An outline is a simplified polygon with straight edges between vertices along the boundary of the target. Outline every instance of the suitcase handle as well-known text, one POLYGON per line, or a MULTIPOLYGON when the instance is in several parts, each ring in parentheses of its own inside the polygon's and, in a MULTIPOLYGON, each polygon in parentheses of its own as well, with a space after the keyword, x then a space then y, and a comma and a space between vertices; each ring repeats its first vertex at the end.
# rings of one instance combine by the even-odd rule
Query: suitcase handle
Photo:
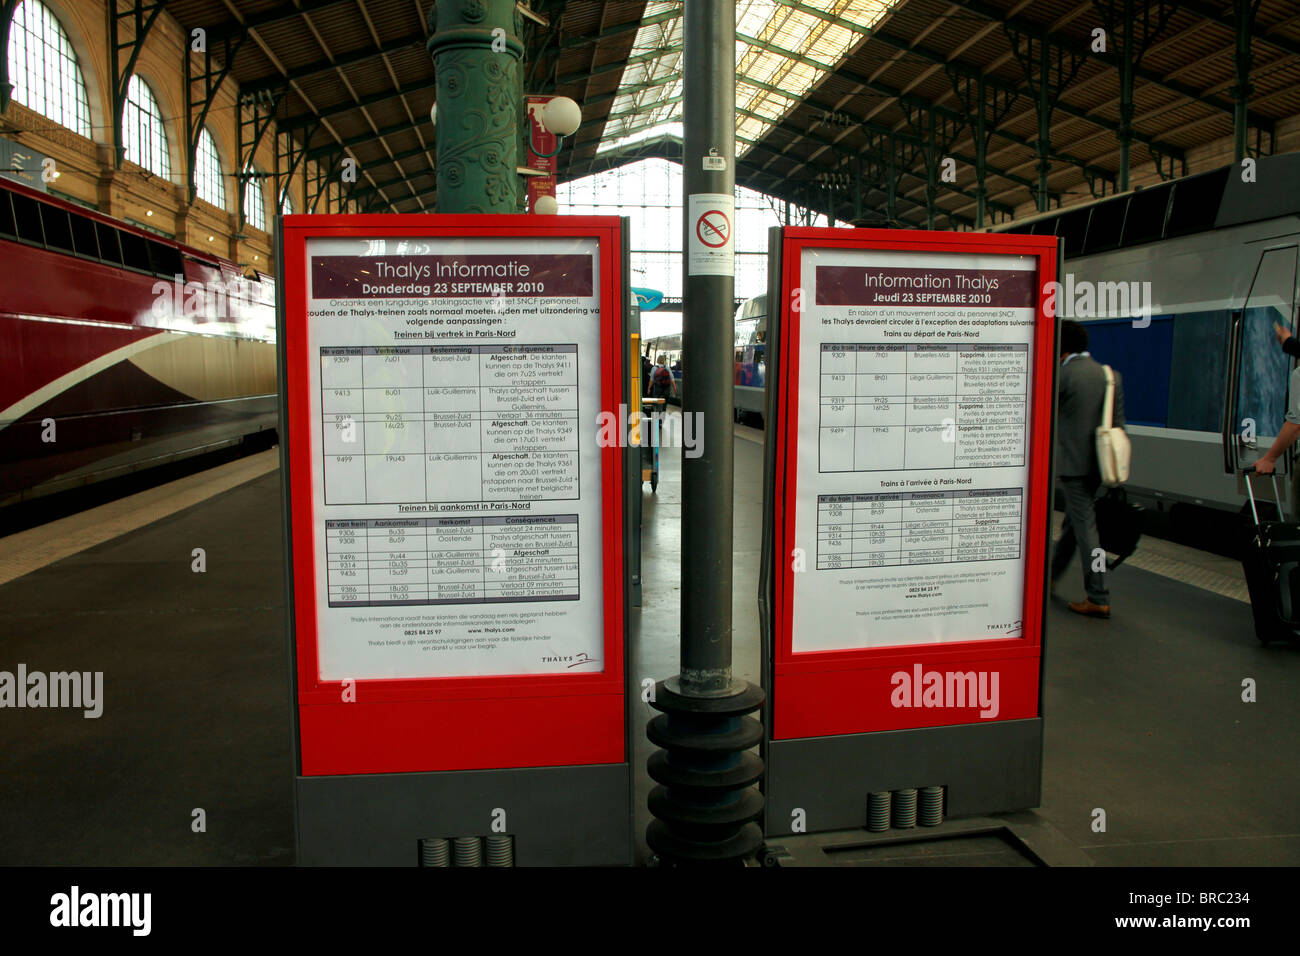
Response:
MULTIPOLYGON (((1243 470, 1253 519, 1258 529, 1260 523, 1258 518, 1251 480, 1251 476, 1257 474, 1255 466, 1251 465, 1243 470)), ((1274 472, 1271 476, 1275 499, 1279 514, 1283 521, 1287 519, 1277 483, 1277 476, 1274 472)))

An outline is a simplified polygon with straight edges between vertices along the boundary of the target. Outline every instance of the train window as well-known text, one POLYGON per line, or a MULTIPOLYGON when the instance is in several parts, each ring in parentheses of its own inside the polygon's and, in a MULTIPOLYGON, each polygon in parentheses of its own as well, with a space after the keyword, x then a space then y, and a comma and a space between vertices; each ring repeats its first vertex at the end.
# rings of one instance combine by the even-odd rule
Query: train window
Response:
POLYGON ((1064 256, 1068 258, 1082 254, 1085 236, 1088 230, 1088 224, 1092 209, 1086 208, 1067 212, 1058 217, 1058 223, 1056 235, 1060 238, 1064 256))
POLYGON ((73 251, 72 235, 67 211, 45 203, 39 203, 40 212, 46 244, 50 248, 69 252, 73 251))
POLYGON ((1155 316, 1148 327, 1135 327, 1129 318, 1088 321, 1089 351, 1095 360, 1112 366, 1122 377, 1125 417, 1130 424, 1163 427, 1167 424, 1170 389, 1172 343, 1174 329, 1172 315, 1155 316))
POLYGON ((1104 202, 1092 207, 1092 212, 1082 250, 1084 255, 1116 248, 1120 245, 1127 209, 1129 202, 1127 198, 1120 198, 1115 200, 1104 202))
POLYGON ((153 272, 160 276, 170 279, 178 275, 183 277, 184 271, 182 256, 179 250, 160 242, 148 240, 149 253, 153 272))
POLYGON ((1180 180, 1173 184, 1172 197, 1165 234, 1167 238, 1208 230, 1214 226, 1231 167, 1217 170, 1180 180))
POLYGON ((72 214, 70 218, 74 250, 78 255, 99 258, 99 252, 94 221, 77 214, 72 214))
POLYGON ((39 203, 33 199, 15 193, 12 197, 13 211, 17 234, 20 239, 42 244, 44 239, 40 216, 39 203))
POLYGON ((95 227, 101 259, 110 263, 120 265, 122 260, 118 236, 119 230, 107 224, 96 222, 95 227))
POLYGON ((151 271, 147 241, 143 237, 123 230, 118 230, 121 244, 123 265, 146 272, 151 271))
POLYGON ((1122 246, 1128 246, 1160 239, 1164 233, 1170 198, 1172 191, 1172 184, 1163 184, 1158 186, 1135 193, 1131 198, 1123 229, 1122 246))
POLYGON ((1167 427, 1213 433, 1219 432, 1222 422, 1225 372, 1227 365, 1228 336, 1233 314, 1225 309, 1178 314, 1174 319, 1167 427))
POLYGON ((14 225, 13 212, 10 203, 10 194, 6 191, 0 191, 0 234, 14 236, 14 225))

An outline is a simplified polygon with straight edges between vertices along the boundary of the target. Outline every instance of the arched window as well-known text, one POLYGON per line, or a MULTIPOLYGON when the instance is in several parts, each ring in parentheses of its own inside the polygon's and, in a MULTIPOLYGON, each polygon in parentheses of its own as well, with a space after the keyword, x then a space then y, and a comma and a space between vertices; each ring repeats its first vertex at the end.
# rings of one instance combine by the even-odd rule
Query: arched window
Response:
POLYGON ((255 177, 256 171, 254 167, 248 166, 244 172, 250 177, 245 180, 244 189, 244 214, 246 223, 255 228, 266 231, 266 211, 263 195, 261 179, 255 177))
POLYGON ((13 86, 12 99, 88 139, 92 135, 86 87, 68 36, 50 10, 37 0, 20 0, 13 16, 7 53, 9 78, 13 86))
POLYGON ((290 195, 286 190, 281 205, 280 212, 284 215, 290 215, 294 214, 293 202, 290 195))
POLYGON ((225 209, 225 200, 224 185, 219 157, 213 139, 208 130, 203 129, 198 140, 193 174, 197 197, 219 208, 225 209))
POLYGON ((170 178, 170 162, 161 112, 154 96, 146 83, 134 74, 129 79, 122 123, 122 136, 125 147, 126 159, 164 178, 170 178))

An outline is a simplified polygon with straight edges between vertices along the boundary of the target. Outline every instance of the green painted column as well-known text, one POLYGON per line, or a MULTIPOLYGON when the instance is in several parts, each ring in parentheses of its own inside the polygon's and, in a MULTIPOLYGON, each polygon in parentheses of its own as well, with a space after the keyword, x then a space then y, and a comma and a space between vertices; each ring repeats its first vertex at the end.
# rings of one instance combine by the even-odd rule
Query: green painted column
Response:
POLYGON ((428 17, 433 33, 426 44, 436 70, 436 109, 437 211, 441 213, 517 213, 519 194, 518 164, 522 108, 520 66, 524 46, 519 38, 515 0, 437 0, 428 17))

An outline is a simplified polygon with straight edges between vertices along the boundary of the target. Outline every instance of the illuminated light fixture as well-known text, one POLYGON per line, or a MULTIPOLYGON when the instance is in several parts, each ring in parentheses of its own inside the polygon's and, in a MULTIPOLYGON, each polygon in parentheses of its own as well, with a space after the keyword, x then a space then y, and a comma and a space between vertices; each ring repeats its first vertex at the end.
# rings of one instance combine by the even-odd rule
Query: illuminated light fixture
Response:
POLYGON ((431 105, 430 110, 430 123, 436 125, 436 115, 437 109, 436 102, 431 105))
POLYGON ((574 134, 580 126, 582 118, 581 109, 575 101, 567 97, 554 97, 543 106, 539 119, 543 128, 557 138, 556 148, 549 152, 542 152, 533 141, 533 129, 530 123, 529 134, 529 147, 534 154, 542 158, 550 158, 558 155, 562 149, 565 138, 574 134))
POLYGON ((208 242, 213 242, 215 237, 211 234, 208 238, 208 242))
POLYGON ((259 257, 256 253, 253 257, 254 261, 258 261, 259 259, 259 257))
POLYGON ((151 217, 154 215, 153 210, 148 210, 146 211, 146 215, 147 217, 151 217))
POLYGON ((558 204, 556 198, 550 195, 541 195, 534 202, 533 210, 535 214, 544 215, 552 215, 558 213, 558 204))

